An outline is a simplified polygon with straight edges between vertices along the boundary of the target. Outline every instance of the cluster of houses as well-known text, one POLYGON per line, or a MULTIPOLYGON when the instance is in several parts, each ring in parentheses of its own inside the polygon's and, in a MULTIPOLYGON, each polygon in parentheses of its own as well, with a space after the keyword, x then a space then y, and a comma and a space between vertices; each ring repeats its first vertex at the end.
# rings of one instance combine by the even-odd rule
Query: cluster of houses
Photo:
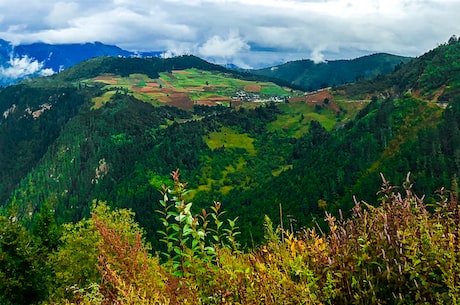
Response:
POLYGON ((249 102, 262 102, 260 103, 267 102, 273 102, 277 103, 286 102, 287 97, 273 96, 268 97, 270 98, 262 98, 259 93, 247 92, 243 90, 238 90, 234 96, 232 96, 232 99, 236 101, 249 102))

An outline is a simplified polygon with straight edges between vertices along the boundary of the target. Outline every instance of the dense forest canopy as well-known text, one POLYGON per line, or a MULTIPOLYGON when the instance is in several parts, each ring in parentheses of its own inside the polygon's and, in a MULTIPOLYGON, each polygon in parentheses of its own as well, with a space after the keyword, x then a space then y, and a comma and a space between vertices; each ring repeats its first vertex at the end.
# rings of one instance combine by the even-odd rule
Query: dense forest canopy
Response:
POLYGON ((189 55, 171 59, 95 58, 51 77, 32 79, 0 90, 0 261, 0 303, 30 304, 64 302, 95 304, 107 302, 144 303, 168 300, 173 304, 199 299, 217 303, 277 303, 283 296, 295 303, 305 300, 313 304, 342 302, 377 303, 389 297, 396 303, 444 302, 454 304, 458 301, 458 219, 457 180, 460 168, 460 107, 459 84, 460 42, 455 39, 397 68, 393 73, 313 92, 303 92, 266 78, 231 71, 189 55), (224 278, 230 278, 235 288, 224 287, 224 278), (392 183, 402 185, 397 191, 392 183))

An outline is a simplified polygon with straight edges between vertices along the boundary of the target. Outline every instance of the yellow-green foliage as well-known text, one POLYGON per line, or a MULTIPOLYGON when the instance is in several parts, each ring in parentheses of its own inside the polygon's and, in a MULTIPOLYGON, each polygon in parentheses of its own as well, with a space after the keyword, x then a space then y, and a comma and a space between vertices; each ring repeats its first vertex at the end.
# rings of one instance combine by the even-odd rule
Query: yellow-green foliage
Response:
POLYGON ((222 127, 221 131, 211 133, 207 136, 203 138, 210 149, 225 148, 242 148, 248 151, 248 154, 255 155, 256 151, 253 142, 255 140, 248 135, 239 133, 232 129, 227 127, 222 127))
POLYGON ((352 218, 339 220, 327 213, 328 233, 318 233, 313 227, 296 233, 274 228, 270 218, 265 220, 266 243, 246 253, 241 252, 235 238, 238 232, 234 220, 225 221, 219 203, 214 203, 210 210, 195 214, 191 203, 185 202, 186 184, 180 182, 177 170, 173 173, 174 188, 164 188, 161 214, 165 229, 161 233, 168 249, 165 263, 160 264, 157 258, 149 255, 140 233, 132 226, 113 225, 114 218, 99 219, 99 212, 92 220, 103 242, 97 244, 98 258, 97 267, 104 281, 85 290, 78 290, 78 298, 72 301, 83 304, 104 304, 117 302, 121 304, 458 304, 460 300, 460 250, 459 233, 460 215, 456 191, 448 195, 441 192, 438 203, 429 211, 421 198, 412 193, 408 178, 400 192, 383 178, 383 185, 380 191, 380 204, 377 208, 356 200, 352 218))
POLYGON ((94 104, 92 108, 93 109, 98 109, 101 107, 110 100, 112 96, 117 92, 114 91, 107 91, 109 92, 105 92, 102 96, 95 97, 91 99, 94 104))
POLYGON ((338 106, 346 112, 345 118, 341 121, 346 122, 353 118, 358 114, 360 110, 367 106, 370 102, 370 100, 350 100, 344 97, 343 98, 336 95, 336 99, 334 101, 338 106))
POLYGON ((157 297, 156 292, 137 293, 141 284, 147 286, 162 285, 163 278, 161 278, 158 260, 150 255, 151 249, 145 242, 143 238, 143 232, 139 226, 134 220, 134 213, 126 209, 112 210, 103 202, 93 202, 91 219, 85 219, 75 224, 68 224, 64 226, 64 231, 61 238, 62 243, 52 258, 55 267, 57 288, 51 294, 52 301, 61 303, 65 301, 87 304, 99 304, 116 298, 125 300, 124 304, 136 304, 138 300, 148 296, 150 300, 157 297))
POLYGON ((282 113, 283 114, 278 115, 276 120, 268 124, 268 129, 272 131, 275 130, 285 130, 290 136, 299 137, 308 132, 309 127, 309 123, 313 120, 320 122, 322 126, 328 130, 332 130, 337 122, 336 113, 330 109, 324 109, 319 113, 315 112, 315 108, 303 102, 294 102, 296 103, 282 104, 278 106, 282 113))
MULTIPOLYGON (((233 187, 229 175, 237 171, 241 171, 246 165, 246 161, 243 157, 236 159, 227 159, 231 163, 227 163, 225 167, 220 170, 212 167, 212 160, 209 158, 209 166, 205 166, 202 170, 202 177, 201 184, 197 189, 201 191, 210 191, 213 186, 217 186, 223 194, 228 193, 233 187), (212 174, 219 170, 219 177, 215 178, 212 174)), ((211 133, 203 138, 210 149, 228 149, 237 148, 246 150, 250 156, 256 156, 256 149, 254 145, 254 138, 252 138, 247 134, 239 133, 228 127, 222 127, 220 131, 211 133)))
MULTIPOLYGON (((208 158, 208 166, 203 167, 202 172, 202 182, 207 184, 201 184, 196 188, 200 191, 211 191, 213 187, 217 186, 222 194, 226 194, 234 188, 234 185, 230 182, 231 178, 229 176, 232 174, 243 170, 247 163, 243 157, 232 160, 234 164, 228 164, 225 168, 221 173, 222 178, 218 180, 212 178, 212 162, 211 158, 208 158)), ((195 191, 191 189, 190 193, 195 195, 195 191)), ((250 178, 246 177, 246 183, 248 179, 250 178)), ((239 181, 243 184, 245 181, 239 181)), ((278 171, 281 172, 282 170, 278 171)))

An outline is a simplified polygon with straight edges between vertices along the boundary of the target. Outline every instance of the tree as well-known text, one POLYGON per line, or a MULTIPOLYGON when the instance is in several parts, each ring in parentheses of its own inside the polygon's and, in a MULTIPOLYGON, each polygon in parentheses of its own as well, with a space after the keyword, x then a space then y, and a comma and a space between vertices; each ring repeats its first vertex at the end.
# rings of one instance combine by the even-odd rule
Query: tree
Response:
POLYGON ((454 44, 458 42, 458 37, 457 39, 456 35, 453 35, 449 38, 448 43, 449 44, 454 44))
POLYGON ((35 218, 33 232, 34 236, 39 239, 40 243, 44 247, 45 251, 53 251, 57 249, 59 243, 60 235, 59 227, 56 223, 55 219, 54 210, 49 203, 45 203, 45 205, 41 208, 40 212, 35 215, 35 218))
POLYGON ((14 217, 2 217, 0 219, 0 304, 34 304, 38 303, 46 298, 48 291, 47 286, 47 281, 42 281, 46 277, 43 266, 46 261, 43 256, 38 250, 37 242, 22 224, 14 217))
POLYGON ((54 255, 52 260, 55 267, 56 277, 56 288, 52 299, 56 302, 66 299, 71 300, 76 297, 83 297, 96 286, 98 292, 107 298, 116 297, 118 288, 122 289, 128 287, 119 285, 132 285, 147 282, 151 277, 141 278, 147 273, 138 273, 143 268, 132 270, 126 266, 140 266, 138 259, 142 259, 148 272, 152 271, 151 264, 157 263, 146 253, 152 249, 145 241, 142 230, 134 220, 134 213, 126 209, 113 210, 104 202, 93 201, 92 206, 92 218, 84 219, 75 224, 67 224, 63 226, 63 232, 59 249, 54 255))
POLYGON ((101 239, 96 232, 92 219, 85 219, 73 224, 64 224, 62 230, 62 235, 60 239, 61 245, 56 253, 55 252, 52 258, 55 274, 56 288, 51 299, 56 300, 66 298, 71 300, 74 295, 70 287, 79 288, 86 288, 93 283, 99 283, 101 278, 96 268, 98 253, 98 245, 101 239))

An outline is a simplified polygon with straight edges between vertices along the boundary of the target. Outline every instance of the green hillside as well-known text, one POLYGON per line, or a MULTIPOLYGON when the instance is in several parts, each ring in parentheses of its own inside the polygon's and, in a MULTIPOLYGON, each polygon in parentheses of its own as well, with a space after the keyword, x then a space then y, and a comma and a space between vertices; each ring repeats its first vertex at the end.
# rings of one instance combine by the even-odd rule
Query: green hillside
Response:
POLYGON ((392 290, 394 303, 429 303, 458 301, 458 254, 456 226, 458 226, 457 178, 460 173, 460 98, 458 94, 458 64, 460 60, 460 43, 456 39, 397 68, 393 73, 366 81, 305 93, 257 76, 233 72, 188 55, 171 59, 95 58, 51 77, 32 79, 0 90, 0 205, 0 303, 37 304, 42 302, 96 304, 121 300, 127 304, 145 304, 154 302, 219 304, 279 302, 283 296, 291 303, 334 304, 353 299, 355 304, 383 302, 392 290), (446 196, 436 191, 444 187, 453 191, 446 196), (400 197, 392 185, 402 185, 400 197), (445 259, 436 263, 439 254, 445 259))
POLYGON ((396 72, 385 76, 380 76, 373 79, 360 81, 355 84, 351 85, 338 86, 339 89, 346 91, 348 96, 362 96, 372 94, 381 94, 381 96, 387 96, 400 95, 405 93, 426 100, 443 103, 452 102, 457 96, 459 92, 459 77, 460 46, 456 37, 454 35, 449 41, 415 59, 408 64, 397 67, 396 72))
POLYGON ((332 86, 355 82, 364 79, 370 79, 380 75, 384 75, 393 72, 395 68, 400 66, 405 63, 409 62, 412 58, 381 53, 365 56, 350 60, 333 60, 325 62, 317 63, 310 60, 301 60, 289 62, 278 66, 250 71, 255 74, 267 76, 284 80, 301 87, 305 90, 311 91, 332 86))
MULTIPOLYGON (((55 205, 58 222, 76 221, 89 214, 90 202, 96 198, 120 207, 132 208, 137 214, 139 223, 147 228, 149 239, 156 245, 157 219, 145 202, 156 202, 159 196, 157 190, 173 168, 179 168, 193 190, 191 195, 198 206, 204 206, 210 201, 217 199, 223 202, 232 217, 240 216, 244 223, 242 239, 246 245, 261 242, 263 214, 275 218, 281 203, 288 214, 295 218, 299 227, 309 224, 327 210, 334 213, 339 208, 348 209, 350 195, 359 195, 368 200, 376 199, 362 183, 378 188, 380 171, 399 182, 405 175, 405 171, 393 171, 398 166, 413 172, 413 178, 424 177, 414 188, 432 194, 436 188, 448 184, 455 171, 452 167, 443 169, 427 173, 427 165, 413 156, 399 156, 402 151, 409 150, 421 134, 437 132, 441 125, 443 108, 419 99, 422 91, 414 89, 413 96, 387 98, 375 91, 371 103, 370 94, 363 92, 364 99, 350 99, 348 87, 319 91, 309 95, 262 80, 252 81, 192 56, 166 60, 154 59, 101 58, 88 61, 50 78, 42 78, 4 89, 0 94, 13 95, 14 90, 21 90, 24 100, 5 119, 3 139, 12 139, 17 130, 15 124, 32 124, 29 130, 47 130, 46 143, 39 134, 33 133, 23 141, 14 142, 3 154, 3 170, 2 197, 4 210, 12 210, 24 216, 33 215, 45 202, 55 205), (75 110, 67 114, 67 119, 56 120, 58 107, 48 107, 34 97, 35 106, 28 118, 18 119, 32 104, 27 99, 26 90, 36 90, 34 94, 50 100, 50 91, 58 92, 57 96, 75 95, 81 102, 71 103, 75 110), (36 147, 36 153, 12 163, 9 158, 23 153, 30 140, 30 148, 36 147), (300 203, 294 198, 307 198, 300 203), (33 113, 44 113, 35 118, 33 113)), ((418 67, 420 58, 401 67, 395 74, 418 67)), ((428 148, 423 148, 424 153, 433 154, 428 148)), ((66 104, 55 102, 60 108, 66 104)), ((443 158, 452 158, 442 152, 443 158)))
MULTIPOLYGON (((16 213, 29 222, 44 203, 54 206, 58 223, 76 221, 88 215, 92 199, 106 200, 114 206, 131 208, 137 213, 140 224, 146 228, 152 243, 157 244, 158 218, 145 202, 158 202, 158 189, 167 178, 171 170, 178 167, 195 187, 194 195, 199 204, 205 204, 208 196, 228 194, 232 189, 257 187, 265 179, 292 167, 291 160, 292 141, 308 132, 309 121, 318 120, 326 124, 330 131, 337 124, 351 119, 356 112, 342 111, 332 99, 329 104, 311 105, 305 100, 302 92, 280 86, 262 79, 257 81, 226 71, 192 57, 183 57, 158 63, 154 72, 148 58, 143 65, 137 63, 139 59, 120 59, 116 62, 111 58, 94 59, 52 77, 29 80, 20 85, 9 87, 0 92, 6 115, 2 119, 2 145, 5 149, 2 160, 2 206, 5 213, 16 213), (20 142, 17 137, 21 128, 37 131, 20 142), (16 157, 32 151, 23 149, 28 146, 38 151, 26 159, 16 157), (51 91, 55 96, 68 97, 63 103, 52 100, 51 91), (74 107, 63 116, 60 111, 61 107, 74 107), (13 105, 11 96, 23 96, 13 105), (183 70, 170 70, 172 63, 183 70), (164 71, 157 67, 166 66, 164 71)), ((356 109, 363 107, 363 103, 356 103, 356 109)))

